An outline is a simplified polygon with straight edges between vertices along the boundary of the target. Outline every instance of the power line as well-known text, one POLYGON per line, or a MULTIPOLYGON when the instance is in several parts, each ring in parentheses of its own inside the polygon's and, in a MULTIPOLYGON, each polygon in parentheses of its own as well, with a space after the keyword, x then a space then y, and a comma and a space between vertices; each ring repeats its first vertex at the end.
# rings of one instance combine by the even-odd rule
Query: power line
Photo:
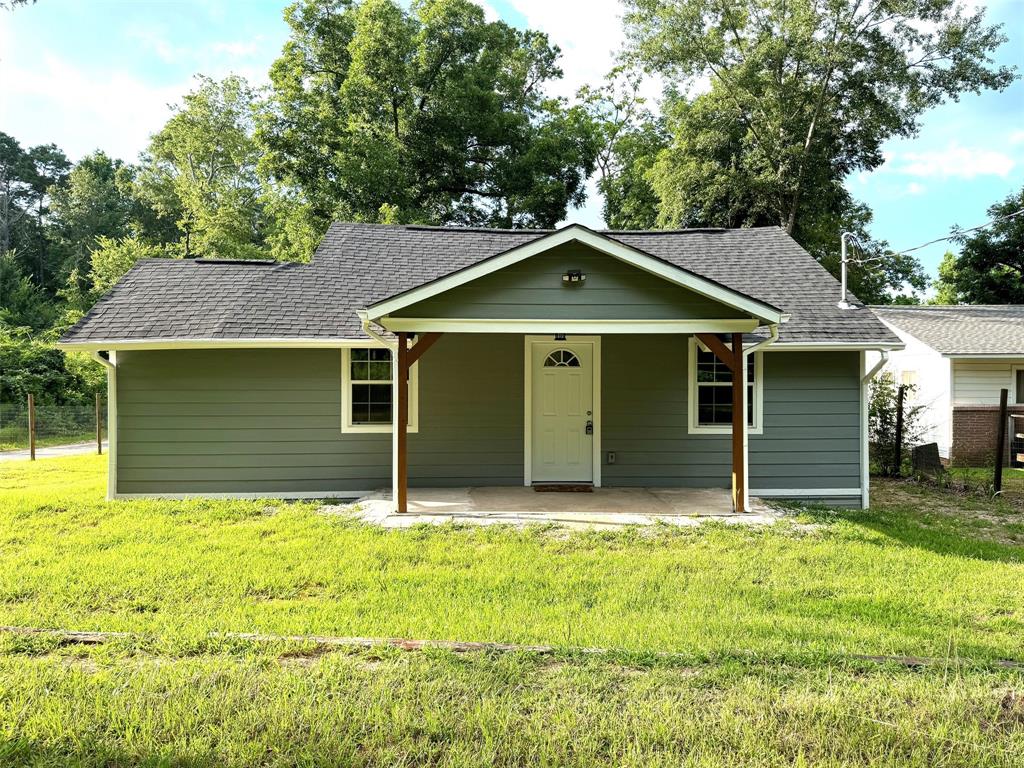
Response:
POLYGON ((895 255, 901 255, 912 252, 936 243, 946 241, 967 233, 979 230, 996 223, 1024 214, 1024 209, 1020 209, 1010 214, 993 219, 981 225, 969 229, 952 231, 948 236, 935 239, 920 245, 896 253, 895 255))
MULTIPOLYGON (((998 217, 978 226, 962 230, 955 230, 943 237, 937 238, 911 248, 867 258, 861 258, 854 260, 850 260, 850 263, 861 265, 881 260, 890 256, 895 256, 907 254, 937 243, 949 240, 970 232, 980 230, 999 222, 1011 219, 1024 214, 1024 208, 1009 214, 998 217)), ((863 250, 857 238, 852 238, 858 252, 862 254, 863 250)))

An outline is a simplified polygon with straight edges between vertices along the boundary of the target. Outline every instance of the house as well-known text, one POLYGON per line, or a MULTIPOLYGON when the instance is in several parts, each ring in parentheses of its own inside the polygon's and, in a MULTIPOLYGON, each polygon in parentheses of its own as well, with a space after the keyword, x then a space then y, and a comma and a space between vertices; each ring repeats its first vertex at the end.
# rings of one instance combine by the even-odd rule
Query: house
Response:
POLYGON ((398 510, 406 509, 409 487, 529 486, 535 484, 731 489, 734 509, 748 510, 750 495, 862 506, 868 503, 865 354, 902 348, 902 341, 864 305, 840 309, 838 283, 780 228, 597 232, 575 224, 555 231, 463 229, 338 223, 330 228, 310 264, 158 259, 140 261, 61 341, 62 348, 90 351, 109 368, 110 497, 212 495, 306 497, 356 496, 390 485, 398 510))
POLYGON ((978 465, 990 462, 995 450, 1000 390, 1006 388, 1009 394, 1010 412, 1024 415, 1024 305, 896 306, 874 307, 876 314, 906 344, 904 349, 890 354, 886 367, 892 372, 897 384, 913 385, 916 404, 922 406, 922 424, 926 429, 921 441, 938 443, 941 456, 959 465, 978 465))

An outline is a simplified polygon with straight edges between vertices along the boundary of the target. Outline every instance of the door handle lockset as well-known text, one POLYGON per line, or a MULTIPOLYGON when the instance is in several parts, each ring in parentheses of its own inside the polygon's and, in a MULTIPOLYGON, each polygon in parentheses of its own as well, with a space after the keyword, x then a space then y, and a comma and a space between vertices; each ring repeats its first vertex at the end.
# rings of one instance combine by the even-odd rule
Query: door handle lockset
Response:
POLYGON ((585 426, 585 434, 589 435, 593 435, 593 421, 588 419, 585 426))

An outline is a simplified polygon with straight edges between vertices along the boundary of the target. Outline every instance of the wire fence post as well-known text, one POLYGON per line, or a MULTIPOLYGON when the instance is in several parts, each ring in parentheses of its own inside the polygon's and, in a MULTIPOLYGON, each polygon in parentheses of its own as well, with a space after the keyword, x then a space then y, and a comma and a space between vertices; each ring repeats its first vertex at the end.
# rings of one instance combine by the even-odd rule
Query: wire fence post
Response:
POLYGON ((993 489, 996 494, 1001 493, 1002 489, 1004 454, 1004 445, 1006 441, 1006 430, 1008 418, 1008 389, 1004 388, 1000 390, 999 420, 997 427, 997 441, 995 455, 995 464, 993 482, 993 489))
POLYGON ((33 394, 28 394, 27 398, 28 406, 28 421, 29 443, 30 460, 35 460, 36 446, 35 415, 35 407, 33 394))
POLYGON ((899 385, 897 392, 895 433, 893 459, 892 476, 897 477, 901 476, 902 462, 902 450, 903 440, 905 385, 899 385))
POLYGON ((96 438, 97 454, 102 456, 102 431, 101 408, 101 398, 98 392, 95 395, 95 426, 96 438))

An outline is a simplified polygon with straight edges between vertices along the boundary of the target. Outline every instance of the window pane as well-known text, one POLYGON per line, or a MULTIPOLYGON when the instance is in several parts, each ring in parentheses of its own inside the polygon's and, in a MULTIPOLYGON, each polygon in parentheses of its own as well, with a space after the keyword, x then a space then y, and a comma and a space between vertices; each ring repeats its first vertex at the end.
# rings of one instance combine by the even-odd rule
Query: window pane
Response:
POLYGON ((375 348, 367 350, 368 354, 368 359, 372 361, 386 361, 390 362, 391 358, 391 354, 389 350, 384 348, 375 348))
POLYGON ((390 381, 391 377, 391 365, 390 360, 383 362, 370 362, 368 365, 368 373, 364 378, 372 380, 378 380, 390 381))
POLYGON ((351 376, 352 380, 365 380, 369 378, 369 363, 362 361, 357 361, 353 360, 351 364, 351 376))
POLYGON ((1015 400, 1017 404, 1024 404, 1024 369, 1016 371, 1016 396, 1015 400))
POLYGON ((369 359, 369 354, 370 350, 366 349, 351 349, 351 359, 353 362, 358 361, 365 361, 369 359))
MULTIPOLYGON (((698 408, 698 424, 710 426, 723 425, 730 425, 732 421, 732 386, 698 386, 697 392, 698 408)), ((748 426, 754 426, 754 387, 749 385, 747 395, 747 406, 748 426)))
POLYGON ((390 384, 352 384, 352 420, 353 424, 368 423, 390 423, 392 416, 392 388, 390 384))

